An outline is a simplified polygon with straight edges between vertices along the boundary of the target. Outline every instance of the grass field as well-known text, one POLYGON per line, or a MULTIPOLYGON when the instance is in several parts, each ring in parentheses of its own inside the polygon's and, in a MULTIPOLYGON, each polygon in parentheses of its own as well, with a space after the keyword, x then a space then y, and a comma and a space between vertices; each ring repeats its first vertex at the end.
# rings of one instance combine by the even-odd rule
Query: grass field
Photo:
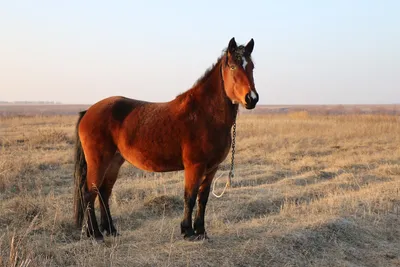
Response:
MULTIPOLYGON (((64 115, 23 117, 0 116, 0 266, 400 266, 400 121, 398 116, 382 115, 311 115, 305 111, 286 114, 240 115, 238 119, 236 174, 232 185, 221 199, 210 196, 206 214, 206 228, 211 241, 189 242, 182 239, 179 225, 183 212, 183 172, 163 173, 142 172, 128 164, 123 165, 111 199, 111 211, 121 235, 116 238, 107 237, 105 244, 94 244, 73 226, 73 133, 77 116, 64 115)), ((229 164, 229 156, 220 169, 216 191, 220 192, 224 185, 229 164)))

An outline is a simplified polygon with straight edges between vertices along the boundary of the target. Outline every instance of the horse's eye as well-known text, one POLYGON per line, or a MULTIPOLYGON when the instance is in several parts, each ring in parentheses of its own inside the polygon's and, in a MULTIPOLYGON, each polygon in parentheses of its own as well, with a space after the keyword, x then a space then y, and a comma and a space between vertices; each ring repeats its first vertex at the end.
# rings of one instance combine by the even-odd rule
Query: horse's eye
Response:
POLYGON ((237 69, 236 68, 236 66, 234 65, 230 65, 230 69, 233 70, 237 69))

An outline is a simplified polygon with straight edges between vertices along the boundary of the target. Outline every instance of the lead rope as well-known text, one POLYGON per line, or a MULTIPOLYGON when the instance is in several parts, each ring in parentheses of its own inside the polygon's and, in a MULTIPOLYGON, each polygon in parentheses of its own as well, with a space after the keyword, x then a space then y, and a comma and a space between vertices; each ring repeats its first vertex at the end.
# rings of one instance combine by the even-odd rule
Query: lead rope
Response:
POLYGON ((237 108, 235 111, 233 127, 232 139, 232 143, 231 164, 230 169, 228 177, 228 180, 221 194, 218 195, 214 192, 215 188, 216 181, 220 178, 221 178, 222 174, 221 174, 216 178, 214 180, 212 188, 212 194, 217 198, 219 198, 223 196, 227 187, 231 187, 232 179, 234 176, 234 164, 235 150, 236 130, 236 126, 237 108))

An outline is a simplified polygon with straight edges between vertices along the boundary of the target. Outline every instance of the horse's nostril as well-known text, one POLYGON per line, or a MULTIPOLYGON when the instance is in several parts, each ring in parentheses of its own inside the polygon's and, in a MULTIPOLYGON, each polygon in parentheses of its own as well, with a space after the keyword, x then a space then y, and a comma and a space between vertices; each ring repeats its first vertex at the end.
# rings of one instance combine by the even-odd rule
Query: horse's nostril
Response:
POLYGON ((249 92, 248 95, 247 93, 245 99, 247 104, 250 104, 251 102, 251 97, 249 92))

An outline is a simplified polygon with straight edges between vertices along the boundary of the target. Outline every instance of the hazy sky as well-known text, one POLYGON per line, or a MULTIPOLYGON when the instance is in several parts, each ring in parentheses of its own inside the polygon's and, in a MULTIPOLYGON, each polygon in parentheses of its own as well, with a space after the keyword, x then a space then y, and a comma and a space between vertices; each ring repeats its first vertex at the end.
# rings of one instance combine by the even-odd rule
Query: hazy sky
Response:
POLYGON ((0 2, 0 100, 10 101, 21 100, 39 100, 60 101, 64 103, 93 103, 108 96, 117 95, 152 101, 167 101, 190 88, 199 76, 215 62, 232 37, 239 43, 246 43, 253 37, 255 41, 253 56, 255 67, 254 73, 256 86, 262 104, 305 104, 400 103, 400 1, 358 1, 354 0, 312 1, 171 1, 10 1, 0 2))

